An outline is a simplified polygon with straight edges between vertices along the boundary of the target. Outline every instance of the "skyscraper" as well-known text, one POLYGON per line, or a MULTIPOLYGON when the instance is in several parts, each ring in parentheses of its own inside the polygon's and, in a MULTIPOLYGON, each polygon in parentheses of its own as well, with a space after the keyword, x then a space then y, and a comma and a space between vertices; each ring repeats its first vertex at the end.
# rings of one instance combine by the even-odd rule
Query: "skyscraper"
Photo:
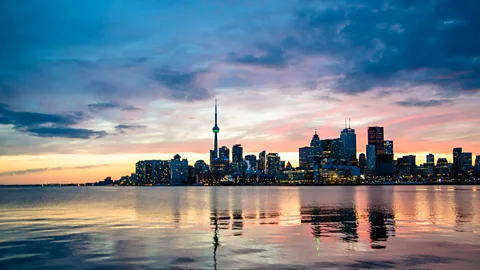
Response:
POLYGON ((362 173, 363 173, 366 167, 366 157, 364 153, 361 153, 359 156, 359 165, 361 172, 362 173))
POLYGON ((389 155, 393 155, 394 153, 394 146, 393 141, 389 140, 385 140, 384 143, 384 148, 385 154, 389 155))
POLYGON ((475 161, 475 167, 478 169, 476 170, 480 169, 480 155, 477 155, 475 161))
POLYGON ((309 160, 310 152, 310 147, 306 146, 305 147, 299 148, 299 167, 304 168, 306 168, 310 167, 310 158, 309 160))
POLYGON ((259 153, 259 157, 257 161, 257 169, 260 173, 264 173, 266 168, 266 152, 265 150, 259 153))
POLYGON ((185 159, 182 160, 180 155, 176 154, 172 160, 170 161, 171 167, 171 184, 180 184, 184 183, 187 179, 188 175, 188 161, 189 160, 185 159))
POLYGON ((332 139, 324 139, 320 141, 322 142, 321 143, 323 152, 323 157, 325 158, 329 158, 331 157, 331 153, 332 139))
POLYGON ((453 168, 454 175, 458 175, 461 171, 461 168, 462 148, 453 148, 453 163, 452 170, 453 168))
POLYGON ((247 162, 247 167, 246 169, 250 171, 256 171, 257 169, 257 160, 255 155, 246 155, 245 158, 246 164, 247 162))
MULTIPOLYGON (((382 154, 385 152, 384 147, 384 128, 382 127, 368 127, 368 144, 371 145, 375 145, 375 152, 378 156, 378 154, 382 154)), ((367 160, 368 158, 368 153, 367 155, 367 160)))
POLYGON ((431 153, 429 153, 426 157, 426 164, 430 166, 435 166, 434 160, 435 158, 433 154, 431 153))
POLYGON ((232 151, 232 172, 236 174, 237 175, 241 174, 243 171, 243 149, 241 145, 239 144, 237 144, 233 146, 232 151))
POLYGON ((356 163, 357 152, 356 149, 356 137, 355 130, 350 128, 350 125, 349 127, 342 130, 340 136, 341 139, 343 143, 344 153, 344 159, 349 163, 356 163))
POLYGON ((268 174, 276 175, 280 170, 280 158, 278 155, 278 153, 269 153, 267 156, 267 170, 268 174))
POLYGON ((331 153, 331 157, 336 160, 345 160, 345 156, 344 155, 345 153, 343 140, 341 138, 337 138, 332 140, 331 153))
POLYGON ((461 171, 463 172, 467 172, 472 166, 472 153, 470 152, 462 152, 461 159, 461 171))
POLYGON ((310 166, 318 159, 319 159, 323 156, 323 152, 322 148, 321 141, 317 133, 317 131, 315 128, 314 134, 311 140, 310 147, 310 155, 309 160, 310 166))
POLYGON ((214 154, 215 158, 219 157, 218 148, 218 138, 219 128, 217 124, 217 101, 215 98, 215 123, 213 128, 212 129, 212 130, 214 134, 214 154))
POLYGON ((376 162, 375 145, 371 144, 368 144, 366 147, 366 159, 367 157, 366 164, 366 169, 371 172, 375 171, 376 166, 376 162))

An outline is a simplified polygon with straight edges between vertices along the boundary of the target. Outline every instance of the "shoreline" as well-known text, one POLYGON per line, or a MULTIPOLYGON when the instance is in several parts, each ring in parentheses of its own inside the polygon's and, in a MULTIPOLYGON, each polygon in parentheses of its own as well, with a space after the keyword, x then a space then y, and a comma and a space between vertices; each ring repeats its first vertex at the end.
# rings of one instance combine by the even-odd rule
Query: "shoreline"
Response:
POLYGON ((228 183, 215 185, 146 185, 103 185, 81 184, 43 184, 35 185, 37 184, 27 185, 0 185, 0 188, 31 187, 46 187, 44 188, 53 187, 151 187, 155 188, 166 187, 277 187, 281 186, 290 187, 315 186, 321 187, 324 186, 418 186, 422 185, 435 186, 447 186, 464 185, 471 186, 480 185, 480 180, 475 182, 454 182, 440 183, 418 182, 396 183, 373 183, 351 184, 321 184, 315 183, 293 184, 247 184, 228 183))

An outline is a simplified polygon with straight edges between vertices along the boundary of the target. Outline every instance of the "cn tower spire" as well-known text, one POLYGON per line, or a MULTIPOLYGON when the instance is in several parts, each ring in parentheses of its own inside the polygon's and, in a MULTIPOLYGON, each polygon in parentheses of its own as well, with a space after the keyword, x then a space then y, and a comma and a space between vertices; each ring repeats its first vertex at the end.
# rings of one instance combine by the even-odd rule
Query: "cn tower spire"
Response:
POLYGON ((214 134, 214 154, 215 158, 217 158, 219 157, 218 150, 218 137, 219 129, 217 121, 217 99, 215 99, 215 121, 214 126, 212 129, 212 130, 214 134))

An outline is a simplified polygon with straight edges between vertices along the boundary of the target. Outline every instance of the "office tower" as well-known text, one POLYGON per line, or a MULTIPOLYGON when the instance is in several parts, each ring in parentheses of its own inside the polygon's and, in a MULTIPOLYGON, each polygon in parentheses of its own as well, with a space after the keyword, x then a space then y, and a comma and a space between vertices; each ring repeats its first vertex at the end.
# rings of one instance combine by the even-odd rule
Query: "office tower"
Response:
POLYGON ((330 139, 324 139, 320 141, 322 142, 321 143, 323 152, 323 157, 326 158, 331 158, 331 152, 332 140, 330 139))
POLYGON ((241 174, 243 171, 243 149, 241 145, 239 144, 237 144, 233 146, 232 151, 232 173, 233 173, 237 175, 241 174))
POLYGON ((480 168, 480 155, 477 155, 475 159, 475 166, 476 168, 480 168))
POLYGON ((389 155, 393 155, 394 153, 394 146, 393 141, 389 140, 385 140, 384 143, 384 148, 385 154, 389 155))
POLYGON ((374 172, 376 167, 376 158, 375 149, 375 145, 371 144, 368 144, 366 147, 366 159, 367 157, 366 163, 366 167, 367 171, 372 172, 374 172))
POLYGON ((434 159, 435 158, 433 154, 431 153, 429 153, 426 157, 426 164, 430 166, 435 166, 434 159))
POLYGON ((394 169, 393 154, 377 154, 375 158, 376 158, 375 163, 376 161, 376 172, 377 176, 393 176, 394 172, 394 169))
POLYGON ((366 157, 364 153, 361 153, 359 156, 359 167, 361 168, 361 172, 363 172, 363 171, 366 167, 366 157))
POLYGON ((257 169, 257 160, 255 155, 247 155, 246 154, 245 159, 247 165, 246 169, 249 171, 256 171, 257 169))
POLYGON ((224 146, 223 145, 220 149, 219 147, 219 156, 217 160, 216 159, 216 163, 219 163, 217 167, 218 167, 218 169, 222 171, 223 174, 227 174, 230 173, 230 151, 228 147, 224 146))
POLYGON ((344 148, 344 144, 341 138, 337 138, 332 140, 331 153, 331 157, 336 160, 345 160, 344 154, 345 154, 344 148))
POLYGON ((368 127, 368 144, 371 145, 375 145, 375 152, 378 156, 378 154, 382 154, 385 152, 384 149, 384 128, 382 127, 368 127))
POLYGON ((310 166, 310 158, 309 160, 310 152, 310 147, 306 146, 305 147, 299 148, 299 167, 304 168, 309 168, 310 166))
POLYGON ((343 143, 344 152, 344 158, 349 164, 356 163, 357 152, 356 149, 356 137, 355 130, 350 128, 350 119, 349 121, 349 125, 348 129, 347 127, 341 131, 340 137, 343 143))
POLYGON ((472 164, 472 153, 470 152, 462 152, 461 159, 461 171, 463 172, 467 172, 470 168, 471 170, 472 164))
POLYGON ((212 129, 212 130, 214 134, 214 147, 213 152, 214 150, 214 156, 215 158, 219 157, 218 148, 218 138, 219 128, 217 122, 217 101, 215 98, 215 123, 213 128, 212 129))
POLYGON ((214 172, 214 169, 216 157, 215 150, 210 150, 210 168, 211 172, 214 172))
POLYGON ((264 173, 266 169, 266 152, 265 150, 261 152, 260 152, 258 157, 257 164, 257 169, 260 173, 264 173))
POLYGON ((312 137, 310 145, 310 155, 309 160, 310 166, 317 160, 321 158, 323 156, 323 152, 321 144, 321 141, 317 133, 317 131, 315 128, 314 134, 312 137))
POLYGON ((278 153, 269 153, 267 156, 267 170, 268 174, 272 174, 273 175, 277 174, 280 170, 280 158, 278 155, 278 153))
POLYGON ((461 168, 462 148, 453 148, 453 162, 452 167, 454 175, 458 175, 461 171, 461 168))
POLYGON ((181 184, 185 182, 187 180, 188 176, 188 161, 189 160, 185 159, 182 160, 180 155, 176 154, 172 160, 170 161, 171 171, 171 184, 181 184))
POLYGON ((138 161, 136 164, 136 181, 138 184, 142 184, 146 182, 145 179, 145 161, 138 161))

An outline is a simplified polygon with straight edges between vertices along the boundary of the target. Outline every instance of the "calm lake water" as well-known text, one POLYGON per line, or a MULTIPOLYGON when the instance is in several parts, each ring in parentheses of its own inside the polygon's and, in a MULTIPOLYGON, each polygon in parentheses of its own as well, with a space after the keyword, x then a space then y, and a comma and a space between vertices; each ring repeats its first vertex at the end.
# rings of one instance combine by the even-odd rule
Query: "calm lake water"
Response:
POLYGON ((480 186, 374 186, 340 187, 88 187, 0 188, 0 269, 314 269, 387 269, 391 268, 412 269, 477 269, 480 264, 480 186))

